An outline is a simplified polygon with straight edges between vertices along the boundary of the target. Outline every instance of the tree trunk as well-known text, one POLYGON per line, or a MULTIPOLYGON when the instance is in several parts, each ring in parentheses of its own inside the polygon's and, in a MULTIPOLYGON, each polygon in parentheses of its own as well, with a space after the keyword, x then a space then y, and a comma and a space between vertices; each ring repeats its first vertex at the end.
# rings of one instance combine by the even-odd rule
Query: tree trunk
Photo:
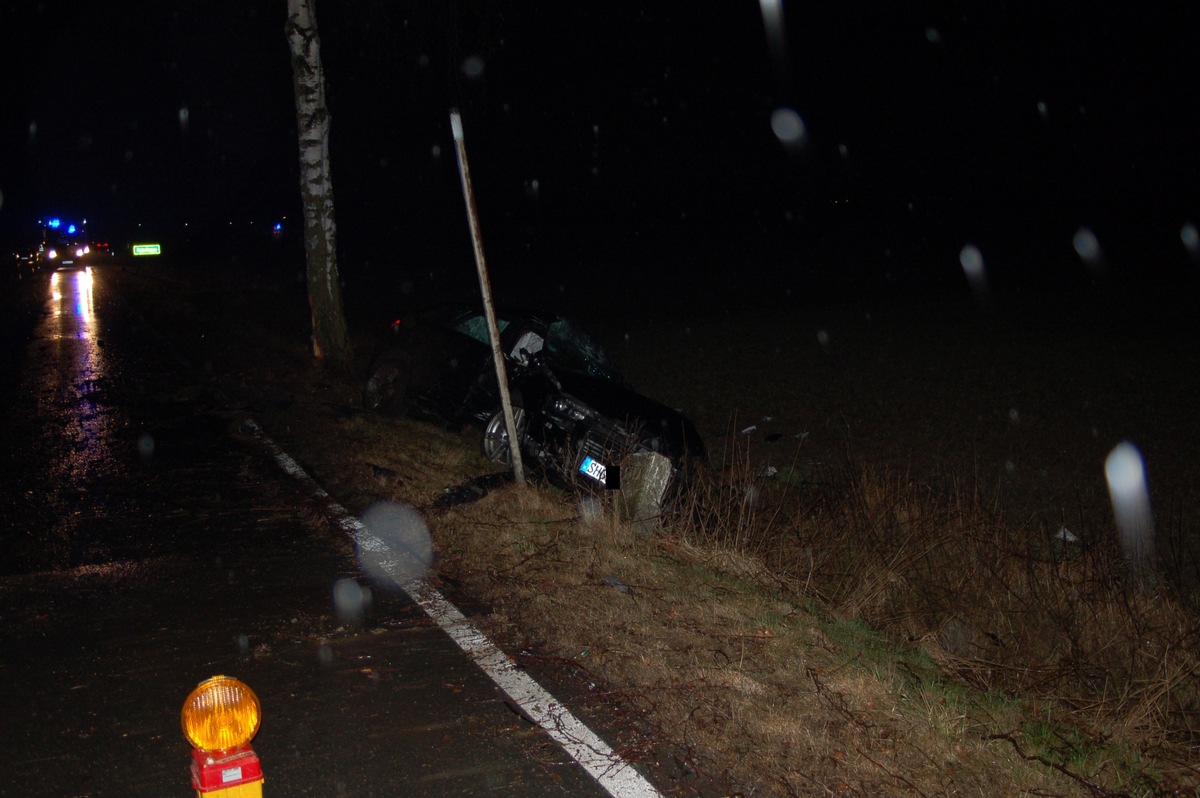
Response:
POLYGON ((353 355, 346 326, 337 264, 334 202, 329 155, 330 116, 326 107, 318 30, 312 0, 288 0, 288 19, 285 27, 292 57, 300 167, 300 178, 305 224, 304 234, 307 266, 307 283, 313 330, 312 339, 314 357, 330 369, 349 374, 353 366, 353 355))

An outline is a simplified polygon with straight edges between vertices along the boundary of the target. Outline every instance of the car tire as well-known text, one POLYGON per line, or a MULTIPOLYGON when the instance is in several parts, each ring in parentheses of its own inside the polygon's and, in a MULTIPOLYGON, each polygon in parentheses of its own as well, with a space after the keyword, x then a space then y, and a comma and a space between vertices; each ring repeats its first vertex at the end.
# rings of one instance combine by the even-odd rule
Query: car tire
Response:
POLYGON ((401 408, 407 391, 410 369, 408 358, 402 352, 388 352, 378 358, 371 370, 363 394, 363 405, 365 409, 378 412, 395 411, 401 408))
MULTIPOLYGON (((498 410, 486 423, 481 443, 481 449, 484 456, 494 462, 512 465, 512 457, 508 433, 503 410, 498 410)), ((514 405, 513 410, 514 419, 519 437, 523 439, 527 425, 527 417, 524 409, 514 405)))

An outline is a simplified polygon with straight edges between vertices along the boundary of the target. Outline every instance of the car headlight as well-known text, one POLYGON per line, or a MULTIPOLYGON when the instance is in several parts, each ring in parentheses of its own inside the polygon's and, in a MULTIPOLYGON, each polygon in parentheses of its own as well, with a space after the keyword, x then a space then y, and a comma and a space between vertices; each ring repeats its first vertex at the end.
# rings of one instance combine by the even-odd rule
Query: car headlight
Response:
POLYGON ((82 247, 77 249, 75 253, 76 257, 81 257, 88 252, 87 247, 82 247))
POLYGON ((552 405, 552 411, 556 414, 577 422, 584 421, 595 416, 595 411, 578 400, 566 395, 561 395, 554 398, 552 405))
POLYGON ((47 253, 48 259, 57 259, 58 255, 56 249, 50 249, 47 253))

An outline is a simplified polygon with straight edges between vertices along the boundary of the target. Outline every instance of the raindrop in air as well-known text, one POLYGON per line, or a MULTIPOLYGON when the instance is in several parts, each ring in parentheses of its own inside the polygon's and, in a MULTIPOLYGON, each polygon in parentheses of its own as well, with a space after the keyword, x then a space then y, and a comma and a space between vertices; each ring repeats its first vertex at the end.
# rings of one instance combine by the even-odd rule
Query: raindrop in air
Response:
POLYGON ((473 55, 468 57, 463 61, 461 69, 464 75, 470 79, 478 79, 482 77, 484 69, 484 62, 481 56, 473 55))
POLYGON ((429 54, 421 54, 418 58, 418 65, 423 68, 428 67, 430 62, 429 54))
POLYGON ((432 546, 427 525, 419 512, 410 506, 399 502, 382 502, 367 509, 360 521, 366 533, 358 543, 358 558, 364 569, 372 579, 384 584, 401 584, 424 577, 432 559, 432 546))
POLYGON ((190 114, 187 106, 184 106, 179 109, 178 114, 179 125, 182 132, 186 133, 188 131, 189 119, 190 114))
POLYGON ((848 157, 848 146, 843 143, 838 145, 838 151, 841 157, 844 158, 848 157))
POLYGON ((604 514, 604 506, 602 502, 595 497, 585 496, 580 499, 579 510, 579 514, 582 520, 587 523, 594 523, 603 520, 604 514))
POLYGON ((981 252, 976 246, 968 244, 961 249, 959 259, 970 288, 977 298, 986 298, 988 289, 983 257, 981 252))
POLYGON ((28 128, 28 136, 30 140, 35 139, 38 131, 38 127, 36 121, 30 121, 28 128))
POLYGON ((817 332, 817 339, 820 345, 824 348, 828 348, 830 341, 830 335, 826 330, 822 329, 817 332))
POLYGON ((771 116, 771 128, 778 139, 787 147, 794 148, 802 145, 806 134, 805 124, 797 112, 790 108, 782 107, 774 110, 771 116))
POLYGON ((1037 104, 1037 110, 1039 115, 1042 119, 1046 119, 1048 115, 1048 108, 1045 102, 1039 101, 1037 104))
POLYGON ((1196 258, 1200 257, 1200 233, 1197 228, 1193 223, 1189 222, 1183 225, 1180 231, 1180 237, 1185 249, 1191 257, 1196 258))
POLYGON ((341 622, 353 626, 359 626, 370 603, 370 590, 361 586, 354 578, 343 578, 334 583, 332 597, 335 613, 341 622))
POLYGON ((0 191, 0 210, 4 209, 3 208, 4 200, 3 193, 4 192, 0 191))
POLYGON ((137 446, 139 454, 142 458, 147 459, 151 457, 154 453, 155 447, 155 442, 153 436, 148 433, 143 433, 138 437, 137 446))
POLYGON ((1110 452, 1105 462, 1105 473, 1123 554, 1130 567, 1139 572, 1152 566, 1154 557, 1154 528, 1144 462, 1140 452, 1132 443, 1126 441, 1119 444, 1110 452))
POLYGON ((439 144, 434 144, 431 149, 431 155, 435 161, 440 161, 442 153, 442 150, 439 144))
POLYGON ((781 0, 760 0, 760 7, 764 20, 764 25, 767 30, 768 36, 781 36, 783 32, 783 16, 781 0))
POLYGON ((782 0, 760 0, 760 6, 769 50, 777 69, 784 69, 786 62, 786 38, 782 5, 782 0))
POLYGON ((936 27, 928 27, 925 32, 925 36, 928 42, 932 44, 939 44, 942 40, 940 32, 936 27))
POLYGON ((1086 227, 1080 227, 1073 236, 1072 244, 1075 250, 1084 263, 1094 270, 1099 269, 1103 264, 1103 253, 1099 242, 1093 231, 1086 227))

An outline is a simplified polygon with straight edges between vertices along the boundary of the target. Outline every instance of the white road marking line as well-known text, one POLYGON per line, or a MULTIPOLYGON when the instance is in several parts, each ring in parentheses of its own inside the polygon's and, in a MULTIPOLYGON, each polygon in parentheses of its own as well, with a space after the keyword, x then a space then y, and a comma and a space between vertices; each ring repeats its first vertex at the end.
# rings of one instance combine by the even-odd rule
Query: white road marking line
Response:
POLYGON ((411 599, 422 608, 513 702, 547 733, 614 798, 663 798, 661 793, 605 742, 532 678, 463 615, 461 611, 425 580, 407 578, 400 561, 406 554, 390 551, 386 543, 368 531, 359 520, 335 500, 252 420, 248 419, 242 423, 269 451, 283 470, 310 488, 315 496, 323 501, 338 524, 362 550, 394 555, 380 558, 381 567, 411 599))

